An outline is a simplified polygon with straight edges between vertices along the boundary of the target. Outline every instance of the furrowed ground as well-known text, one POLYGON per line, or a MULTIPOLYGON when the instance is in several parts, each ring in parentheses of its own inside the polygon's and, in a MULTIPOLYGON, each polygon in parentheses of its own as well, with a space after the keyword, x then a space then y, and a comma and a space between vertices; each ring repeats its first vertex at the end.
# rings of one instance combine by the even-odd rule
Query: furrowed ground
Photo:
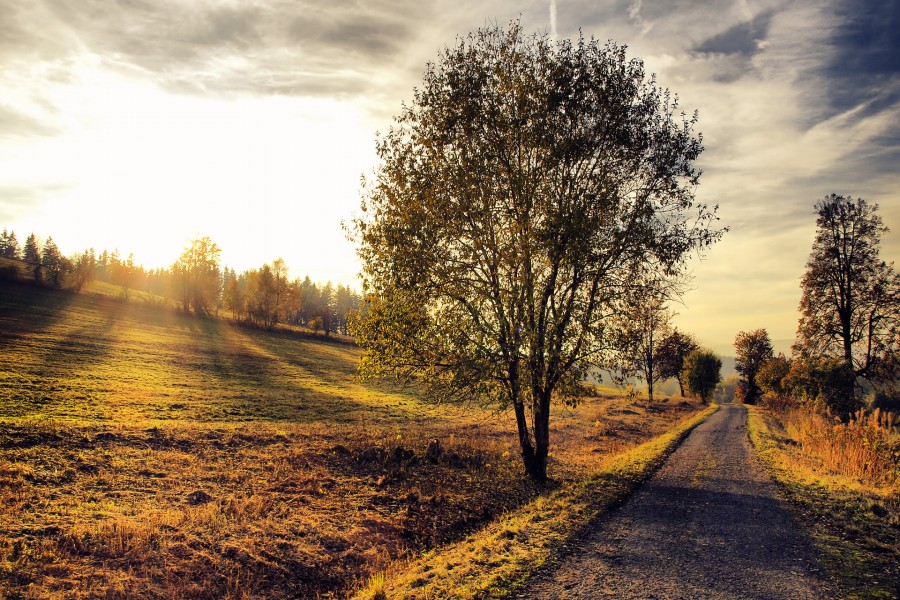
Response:
MULTIPOLYGON (((269 332, 246 329, 223 320, 190 318, 146 299, 128 302, 97 292, 71 295, 0 281, 0 594, 9 597, 345 597, 392 562, 464 538, 504 513, 544 493, 523 479, 511 417, 476 407, 460 408, 428 405, 404 390, 356 380, 357 349, 349 344, 323 340, 285 329, 269 332)), ((556 486, 583 479, 612 456, 670 428, 702 407, 678 399, 648 406, 611 393, 586 400, 576 409, 556 408, 550 471, 556 486)))

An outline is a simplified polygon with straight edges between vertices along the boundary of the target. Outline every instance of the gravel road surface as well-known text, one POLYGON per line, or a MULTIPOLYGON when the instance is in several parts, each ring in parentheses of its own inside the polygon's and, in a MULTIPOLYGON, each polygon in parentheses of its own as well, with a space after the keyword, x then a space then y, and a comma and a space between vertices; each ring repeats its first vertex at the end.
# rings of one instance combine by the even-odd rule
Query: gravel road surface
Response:
POLYGON ((726 405, 695 429, 652 479, 619 508, 606 515, 550 565, 536 574, 520 598, 752 598, 793 599, 830 597, 827 585, 820 577, 811 542, 783 507, 773 484, 750 449, 746 428, 747 412, 742 405, 726 405))

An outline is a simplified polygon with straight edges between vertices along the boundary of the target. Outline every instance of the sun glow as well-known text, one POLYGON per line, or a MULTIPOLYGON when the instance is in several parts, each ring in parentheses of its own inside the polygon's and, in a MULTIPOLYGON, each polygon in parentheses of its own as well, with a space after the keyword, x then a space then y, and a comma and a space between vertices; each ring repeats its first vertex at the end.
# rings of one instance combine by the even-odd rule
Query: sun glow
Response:
POLYGON ((307 273, 316 278, 353 282, 353 251, 339 227, 359 203, 358 177, 374 166, 374 127, 367 122, 362 106, 330 99, 270 97, 211 99, 174 94, 121 73, 90 68, 81 71, 78 85, 60 84, 52 96, 59 112, 65 115, 67 135, 38 139, 18 151, 14 161, 5 163, 19 184, 45 191, 41 211, 13 226, 22 238, 31 231, 52 236, 65 252, 74 252, 92 246, 134 254, 136 261, 150 267, 171 265, 189 239, 198 234, 209 235, 223 248, 223 261, 240 269, 251 268, 282 255, 298 276, 307 273))

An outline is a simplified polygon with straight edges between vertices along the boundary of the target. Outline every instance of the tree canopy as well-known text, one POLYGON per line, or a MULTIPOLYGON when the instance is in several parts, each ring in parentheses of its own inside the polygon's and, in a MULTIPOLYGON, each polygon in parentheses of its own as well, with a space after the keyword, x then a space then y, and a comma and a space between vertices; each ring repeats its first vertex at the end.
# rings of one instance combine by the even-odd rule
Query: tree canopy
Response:
POLYGON ((546 478, 551 400, 575 401, 585 372, 602 362, 611 345, 612 316, 625 300, 633 273, 647 271, 669 276, 682 271, 685 256, 716 241, 723 232, 713 227, 716 209, 696 202, 693 193, 701 174, 693 164, 703 149, 694 118, 686 118, 671 95, 646 76, 641 60, 627 58, 624 47, 583 39, 554 42, 546 35, 525 36, 518 22, 506 27, 481 28, 444 51, 426 69, 421 87, 377 146, 381 166, 364 186, 363 213, 350 226, 362 263, 366 305, 355 332, 365 351, 360 370, 365 375, 393 374, 423 382, 426 392, 436 399, 488 402, 514 410, 526 473, 538 480, 546 478))
POLYGON ((174 282, 180 294, 183 310, 188 311, 193 309, 195 313, 209 314, 210 308, 214 306, 219 294, 220 271, 219 264, 221 249, 207 236, 195 238, 184 250, 179 258, 172 266, 171 270, 174 282))

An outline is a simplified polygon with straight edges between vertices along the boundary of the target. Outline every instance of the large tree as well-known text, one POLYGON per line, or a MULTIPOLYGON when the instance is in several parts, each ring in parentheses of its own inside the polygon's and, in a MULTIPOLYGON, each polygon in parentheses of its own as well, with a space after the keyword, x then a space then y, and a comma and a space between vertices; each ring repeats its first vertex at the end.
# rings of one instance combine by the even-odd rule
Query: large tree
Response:
POLYGON ((699 348, 699 344, 694 337, 675 328, 658 343, 655 364, 661 379, 675 378, 679 386, 680 394, 684 397, 685 391, 683 374, 684 372, 684 362, 687 356, 699 348))
POLYGON ((632 272, 653 272, 665 276, 681 271, 686 255, 717 240, 722 233, 712 228, 716 210, 695 202, 693 193, 700 174, 693 164, 702 149, 693 118, 685 118, 668 92, 646 77, 641 60, 627 60, 624 47, 587 40, 552 42, 547 35, 525 36, 517 22, 507 28, 481 28, 441 53, 437 62, 427 66, 421 87, 376 148, 381 161, 373 180, 365 184, 362 215, 352 223, 363 265, 365 305, 354 332, 365 351, 360 367, 363 375, 391 374, 423 382, 427 394, 446 401, 481 401, 514 410, 525 471, 538 481, 546 478, 551 401, 576 401, 586 371, 603 363, 610 344, 611 317, 623 304, 632 272))
POLYGON ((888 231, 877 212, 878 206, 862 200, 833 194, 816 203, 817 230, 811 254, 801 283, 802 295, 799 309, 801 314, 796 349, 801 356, 809 358, 828 357, 841 359, 851 365, 857 376, 865 377, 874 383, 890 383, 898 376, 895 369, 885 369, 885 365, 893 365, 900 323, 900 278, 893 268, 879 257, 880 238, 888 231))
POLYGON ((735 370, 743 377, 739 389, 744 401, 749 404, 755 404, 759 399, 762 392, 756 380, 758 374, 763 365, 774 357, 773 348, 767 331, 761 328, 753 331, 739 332, 736 336, 734 344, 736 355, 735 370))

